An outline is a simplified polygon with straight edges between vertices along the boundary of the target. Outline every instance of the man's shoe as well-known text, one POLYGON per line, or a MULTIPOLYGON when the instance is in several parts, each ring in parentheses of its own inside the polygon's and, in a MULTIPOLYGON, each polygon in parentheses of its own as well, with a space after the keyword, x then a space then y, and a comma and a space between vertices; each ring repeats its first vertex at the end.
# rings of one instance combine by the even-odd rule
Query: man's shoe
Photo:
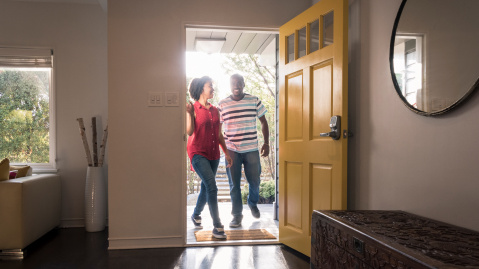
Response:
POLYGON ((221 227, 215 227, 212 232, 213 237, 217 238, 218 239, 226 239, 227 237, 224 231, 224 226, 219 226, 221 227))
POLYGON ((243 218, 243 216, 234 216, 232 221, 230 222, 229 227, 234 228, 240 227, 241 226, 241 222, 243 218))
POLYGON ((250 206, 249 204, 250 210, 251 208, 251 212, 253 216, 253 217, 259 219, 260 217, 260 212, 257 206, 250 206))
POLYGON ((191 219, 194 225, 195 229, 202 229, 203 227, 201 223, 201 217, 199 216, 195 217, 193 214, 191 217, 191 219))

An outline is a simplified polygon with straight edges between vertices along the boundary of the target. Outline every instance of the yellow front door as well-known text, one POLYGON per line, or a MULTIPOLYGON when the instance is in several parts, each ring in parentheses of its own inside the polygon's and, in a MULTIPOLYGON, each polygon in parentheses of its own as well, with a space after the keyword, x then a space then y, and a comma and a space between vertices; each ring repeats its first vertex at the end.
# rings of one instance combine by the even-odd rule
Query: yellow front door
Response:
POLYGON ((347 85, 347 56, 348 0, 322 0, 281 27, 279 44, 280 58, 279 79, 280 83, 279 148, 279 236, 280 242, 310 257, 311 246, 311 218, 313 210, 347 209, 347 130, 348 126, 347 85), (341 123, 337 140, 323 135, 330 132, 330 121, 333 116, 339 116, 341 123))

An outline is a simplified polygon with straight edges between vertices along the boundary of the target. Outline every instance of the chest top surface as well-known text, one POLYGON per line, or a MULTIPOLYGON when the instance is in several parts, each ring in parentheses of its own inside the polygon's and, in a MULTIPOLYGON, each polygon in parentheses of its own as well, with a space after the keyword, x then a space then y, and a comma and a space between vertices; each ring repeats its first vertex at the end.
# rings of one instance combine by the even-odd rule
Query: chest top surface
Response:
POLYGON ((315 211, 315 214, 320 214, 331 220, 348 226, 370 237, 383 242, 388 243, 403 249, 410 253, 417 253, 419 257, 423 255, 445 264, 464 266, 468 268, 479 268, 479 232, 452 225, 400 211, 364 210, 366 211, 315 211))

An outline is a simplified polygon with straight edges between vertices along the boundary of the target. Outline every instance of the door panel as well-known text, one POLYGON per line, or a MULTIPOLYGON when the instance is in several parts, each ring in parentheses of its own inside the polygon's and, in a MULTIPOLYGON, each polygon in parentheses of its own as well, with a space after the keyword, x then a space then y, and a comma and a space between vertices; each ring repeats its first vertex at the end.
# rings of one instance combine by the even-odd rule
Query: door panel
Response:
POLYGON ((311 216, 313 210, 336 209, 346 209, 347 155, 347 141, 345 137, 336 140, 319 135, 330 131, 329 123, 332 116, 337 115, 341 117, 341 130, 347 130, 347 13, 347 0, 322 0, 291 20, 280 28, 280 52, 279 83, 280 87, 279 108, 279 241, 309 256, 311 243, 311 216))
POLYGON ((314 90, 310 92, 311 108, 311 112, 310 129, 312 130, 311 139, 328 139, 324 137, 320 137, 320 133, 329 132, 329 120, 332 115, 332 62, 328 60, 328 63, 318 65, 312 68, 313 78, 311 83, 314 90))
MULTIPOLYGON (((311 206, 312 210, 317 209, 331 209, 331 205, 332 203, 331 199, 332 187, 332 166, 325 164, 311 164, 311 173, 310 188, 311 206)), ((311 228, 308 235, 311 236, 311 228)))
POLYGON ((302 229, 301 214, 301 195, 302 187, 301 185, 302 163, 287 162, 286 165, 286 191, 284 199, 288 201, 285 213, 285 221, 284 225, 289 228, 295 229, 300 231, 302 229))
POLYGON ((286 136, 288 141, 295 140, 301 140, 303 136, 302 132, 303 130, 302 122, 303 104, 302 100, 303 98, 303 86, 302 88, 303 77, 301 72, 288 76, 286 89, 288 97, 286 103, 286 136))

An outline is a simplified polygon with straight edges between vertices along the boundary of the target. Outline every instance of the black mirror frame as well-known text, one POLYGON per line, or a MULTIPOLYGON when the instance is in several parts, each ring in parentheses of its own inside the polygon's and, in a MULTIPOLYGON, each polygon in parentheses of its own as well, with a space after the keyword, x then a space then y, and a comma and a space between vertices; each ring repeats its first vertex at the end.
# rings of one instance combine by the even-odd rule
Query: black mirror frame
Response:
POLYGON ((432 116, 436 116, 444 114, 452 110, 458 106, 466 100, 474 92, 479 88, 479 77, 469 91, 465 93, 463 97, 462 97, 451 105, 442 110, 433 112, 427 112, 419 110, 411 105, 405 98, 402 94, 394 72, 393 57, 394 59, 394 48, 396 33, 400 18, 404 8, 408 0, 403 0, 399 8, 397 15, 395 19, 391 37, 390 46, 390 56, 389 54, 390 71, 392 79, 396 92, 401 100, 406 107, 415 113, 427 117, 432 116))

